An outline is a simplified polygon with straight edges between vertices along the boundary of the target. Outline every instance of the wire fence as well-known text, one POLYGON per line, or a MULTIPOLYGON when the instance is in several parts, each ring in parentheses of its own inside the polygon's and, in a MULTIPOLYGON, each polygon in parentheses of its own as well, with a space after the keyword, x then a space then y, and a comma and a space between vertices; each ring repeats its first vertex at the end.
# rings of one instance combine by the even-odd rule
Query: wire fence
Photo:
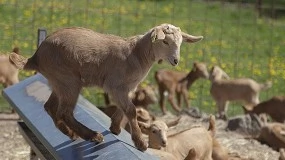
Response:
MULTIPOLYGON (((37 47, 37 28, 46 28, 49 34, 62 27, 79 26, 89 28, 99 32, 119 35, 124 37, 138 34, 142 34, 159 23, 171 23, 179 27, 184 31, 194 35, 202 35, 205 37, 203 41, 193 45, 183 44, 181 50, 181 61, 178 67, 172 68, 166 64, 159 65, 155 64, 145 81, 156 86, 153 76, 154 71, 163 68, 167 68, 186 72, 190 70, 194 61, 203 61, 207 63, 209 68, 214 65, 220 65, 232 78, 243 77, 252 78, 259 82, 272 81, 274 86, 267 91, 261 93, 261 100, 265 100, 275 95, 281 95, 285 93, 285 40, 284 36, 285 30, 285 3, 281 0, 251 0, 247 1, 243 0, 216 1, 206 0, 123 0, 119 1, 115 0, 86 0, 82 1, 70 0, 0 0, 0 15, 1 19, 0 26, 0 51, 6 52, 11 50, 14 46, 18 46, 25 56, 31 56, 35 51, 37 47)), ((207 112, 215 112, 215 104, 209 93, 210 82, 206 80, 199 80, 190 89, 190 97, 192 106, 198 106, 203 110, 207 112)), ((84 90, 83 94, 93 102, 98 105, 103 103, 101 96, 94 96, 95 90, 84 90)), ((240 112, 240 107, 231 107, 230 111, 232 115, 240 112)), ((21 72, 20 78, 23 79, 32 74, 28 72, 21 72)), ((240 105, 237 103, 232 103, 233 106, 240 105)))

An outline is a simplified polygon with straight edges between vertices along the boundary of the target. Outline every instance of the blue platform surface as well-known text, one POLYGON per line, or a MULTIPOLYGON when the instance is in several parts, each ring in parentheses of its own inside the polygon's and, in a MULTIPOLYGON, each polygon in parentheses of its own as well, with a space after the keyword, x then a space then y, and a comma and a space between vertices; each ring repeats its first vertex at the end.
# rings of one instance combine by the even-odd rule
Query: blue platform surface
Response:
POLYGON ((134 146, 129 133, 124 130, 117 136, 111 133, 108 129, 111 123, 110 118, 103 113, 87 100, 80 95, 74 112, 75 118, 90 129, 97 131, 103 134, 104 138, 104 142, 97 144, 93 142, 87 141, 80 138, 75 141, 70 140, 67 136, 60 132, 55 126, 50 116, 46 112, 43 106, 47 100, 51 92, 46 79, 41 74, 37 74, 24 80, 19 83, 7 88, 3 90, 3 95, 20 116, 25 123, 55 159, 62 159, 70 160, 74 159, 79 160, 79 159, 90 160, 88 159, 105 160, 153 160, 158 158, 144 152, 137 150, 134 146))

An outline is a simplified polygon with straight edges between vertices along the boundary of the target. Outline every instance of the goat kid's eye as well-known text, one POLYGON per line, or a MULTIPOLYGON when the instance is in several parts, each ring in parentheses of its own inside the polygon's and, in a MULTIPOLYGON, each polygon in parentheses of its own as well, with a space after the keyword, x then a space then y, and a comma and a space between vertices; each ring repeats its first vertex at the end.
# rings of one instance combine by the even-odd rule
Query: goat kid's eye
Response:
POLYGON ((156 133, 155 129, 154 131, 153 129, 152 133, 156 133))
POLYGON ((163 42, 164 44, 169 45, 169 43, 167 41, 163 40, 163 42))

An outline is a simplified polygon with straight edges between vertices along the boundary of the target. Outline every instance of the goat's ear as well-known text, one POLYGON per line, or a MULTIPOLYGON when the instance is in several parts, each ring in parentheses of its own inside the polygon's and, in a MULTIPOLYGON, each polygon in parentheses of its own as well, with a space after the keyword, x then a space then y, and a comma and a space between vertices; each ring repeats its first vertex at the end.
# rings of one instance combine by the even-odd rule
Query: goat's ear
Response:
POLYGON ((181 116, 179 117, 173 121, 166 123, 166 124, 169 128, 173 126, 176 126, 179 122, 181 118, 181 116))
POLYGON ((163 32, 163 28, 161 27, 157 27, 155 28, 154 28, 151 34, 152 43, 153 42, 155 42, 157 40, 161 40, 165 39, 165 33, 163 32))
POLYGON ((150 128, 150 124, 149 124, 142 122, 138 121, 138 124, 142 132, 142 133, 147 134, 149 133, 150 128))
POLYGON ((144 91, 140 91, 137 96, 138 100, 141 101, 145 99, 145 92, 144 91))
POLYGON ((230 78, 224 71, 223 73, 223 77, 226 79, 230 79, 230 78))
POLYGON ((196 71, 198 63, 198 62, 195 61, 193 64, 193 66, 192 70, 195 71, 196 71))
POLYGON ((190 43, 194 43, 199 41, 203 39, 203 36, 195 36, 187 34, 188 33, 181 32, 182 37, 184 42, 190 43))

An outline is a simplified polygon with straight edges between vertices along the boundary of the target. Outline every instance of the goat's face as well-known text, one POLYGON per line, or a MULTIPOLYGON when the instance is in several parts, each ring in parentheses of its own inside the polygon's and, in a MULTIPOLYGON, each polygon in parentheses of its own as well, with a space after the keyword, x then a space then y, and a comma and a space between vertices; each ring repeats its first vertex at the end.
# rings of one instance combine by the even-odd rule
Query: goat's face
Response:
POLYGON ((215 66, 211 68, 210 72, 210 76, 209 78, 211 81, 224 78, 229 79, 229 77, 220 67, 216 66, 215 66))
POLYGON ((152 148, 159 149, 162 147, 166 147, 167 143, 167 135, 168 127, 165 122, 159 121, 155 121, 151 124, 148 124, 140 122, 138 123, 143 133, 147 134, 149 137, 149 146, 152 148))
POLYGON ((209 74, 207 69, 207 65, 204 63, 194 62, 193 66, 193 70, 196 74, 197 76, 201 78, 205 78, 207 79, 209 78, 209 74))
POLYGON ((135 93, 135 97, 136 97, 138 101, 143 102, 144 102, 145 105, 153 104, 157 102, 158 101, 157 98, 155 91, 156 90, 152 87, 147 85, 142 87, 141 87, 137 89, 135 93))
POLYGON ((194 36, 181 32, 180 28, 174 26, 170 24, 163 24, 161 25, 156 27, 152 29, 151 37, 153 44, 153 49, 155 56, 155 60, 159 61, 164 60, 168 61, 171 65, 175 66, 178 64, 180 57, 180 48, 182 41, 188 42, 189 43, 193 43, 198 41, 202 39, 204 37, 200 36, 194 36))

